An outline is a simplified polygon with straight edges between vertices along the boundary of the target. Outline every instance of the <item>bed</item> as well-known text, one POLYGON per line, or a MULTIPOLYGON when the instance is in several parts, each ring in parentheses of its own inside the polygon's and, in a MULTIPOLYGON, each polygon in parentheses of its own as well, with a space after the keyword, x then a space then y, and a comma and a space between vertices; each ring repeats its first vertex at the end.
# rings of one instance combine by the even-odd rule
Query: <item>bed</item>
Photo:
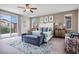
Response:
MULTIPOLYGON (((38 35, 42 33, 45 35, 44 42, 48 42, 53 36, 53 31, 51 30, 46 30, 49 29, 48 27, 41 27, 39 30, 33 31, 32 32, 33 35, 38 35), (48 29, 46 29, 46 28, 47 28, 48 29)), ((51 29, 52 28, 50 28, 50 29, 51 29)))
POLYGON ((45 34, 45 38, 44 41, 47 42, 53 37, 53 30, 54 32, 53 27, 53 23, 47 22, 49 23, 39 23, 39 31, 41 31, 45 34))
POLYGON ((49 32, 42 32, 46 35, 45 36, 44 42, 48 42, 53 36, 53 32, 51 31, 47 31, 49 32))

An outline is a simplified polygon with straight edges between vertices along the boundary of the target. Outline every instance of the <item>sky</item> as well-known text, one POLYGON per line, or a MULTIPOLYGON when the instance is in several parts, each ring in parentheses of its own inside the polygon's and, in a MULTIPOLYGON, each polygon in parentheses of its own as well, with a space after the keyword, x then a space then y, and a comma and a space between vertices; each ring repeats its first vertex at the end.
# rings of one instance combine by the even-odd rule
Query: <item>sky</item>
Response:
POLYGON ((19 17, 10 16, 4 15, 0 15, 1 20, 2 19, 5 19, 11 22, 16 23, 17 23, 17 18, 19 17))

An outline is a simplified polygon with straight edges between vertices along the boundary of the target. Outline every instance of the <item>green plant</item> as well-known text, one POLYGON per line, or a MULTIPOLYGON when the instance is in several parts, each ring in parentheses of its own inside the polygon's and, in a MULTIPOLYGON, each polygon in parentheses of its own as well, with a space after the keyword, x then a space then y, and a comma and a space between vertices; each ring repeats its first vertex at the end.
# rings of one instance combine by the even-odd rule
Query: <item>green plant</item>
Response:
POLYGON ((10 28, 7 26, 0 26, 1 30, 0 29, 1 33, 1 34, 10 33, 10 28))

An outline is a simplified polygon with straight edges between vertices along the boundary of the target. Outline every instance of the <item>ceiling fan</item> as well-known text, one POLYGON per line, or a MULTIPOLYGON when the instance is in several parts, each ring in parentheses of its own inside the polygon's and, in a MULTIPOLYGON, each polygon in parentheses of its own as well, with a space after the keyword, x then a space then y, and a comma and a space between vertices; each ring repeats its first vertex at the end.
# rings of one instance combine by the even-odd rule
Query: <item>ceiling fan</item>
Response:
POLYGON ((32 13, 33 13, 33 10, 37 10, 37 8, 31 8, 33 7, 29 4, 25 4, 25 7, 22 7, 18 6, 18 8, 20 8, 24 9, 24 12, 29 11, 32 13))

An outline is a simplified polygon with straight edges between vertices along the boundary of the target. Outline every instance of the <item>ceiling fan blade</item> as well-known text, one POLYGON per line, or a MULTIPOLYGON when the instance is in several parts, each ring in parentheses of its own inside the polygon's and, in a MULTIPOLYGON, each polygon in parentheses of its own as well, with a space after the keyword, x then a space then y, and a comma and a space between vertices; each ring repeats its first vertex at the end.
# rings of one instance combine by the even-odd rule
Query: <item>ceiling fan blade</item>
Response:
POLYGON ((38 8, 30 8, 36 10, 38 8))
POLYGON ((23 11, 26 12, 26 10, 23 11))
POLYGON ((29 11, 33 13, 33 11, 31 10, 29 11))
POLYGON ((26 7, 22 7, 18 6, 18 8, 26 9, 24 8, 26 7))

